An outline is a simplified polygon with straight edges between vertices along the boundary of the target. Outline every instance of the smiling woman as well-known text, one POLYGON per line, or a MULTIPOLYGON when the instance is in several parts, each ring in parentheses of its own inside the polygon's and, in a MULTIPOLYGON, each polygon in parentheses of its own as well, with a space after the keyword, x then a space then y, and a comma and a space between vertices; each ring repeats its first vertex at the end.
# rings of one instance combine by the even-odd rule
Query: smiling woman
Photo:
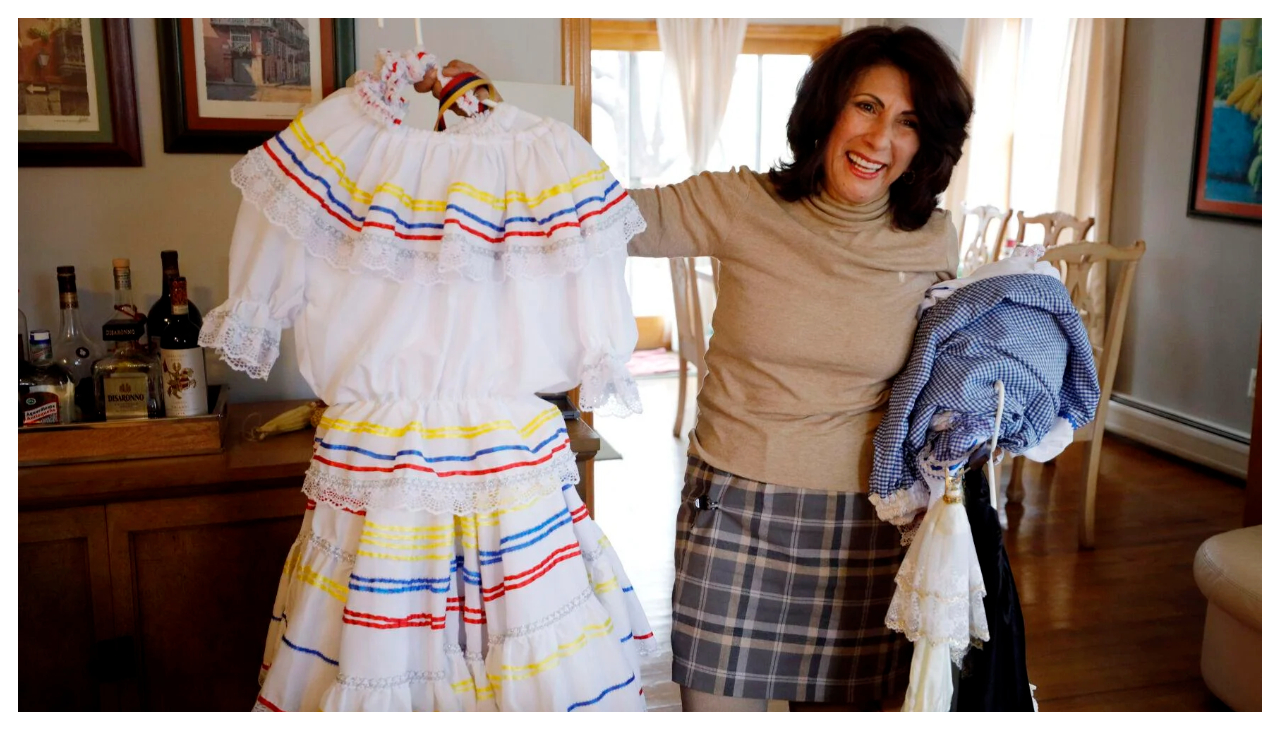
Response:
POLYGON ((884 625, 902 548, 897 530, 878 520, 867 493, 872 436, 883 414, 889 383, 906 361, 923 290, 955 274, 958 254, 955 230, 936 202, 961 154, 973 97, 943 48, 928 33, 912 28, 869 27, 844 37, 819 54, 800 83, 785 131, 793 159, 764 174, 746 170, 701 174, 673 185, 631 191, 649 227, 629 243, 632 256, 671 257, 711 256, 721 261, 717 303, 678 520, 672 639, 673 671, 685 710, 764 709, 767 700, 790 700, 794 709, 869 709, 894 704, 906 688, 910 645, 884 625))
POLYGON ((874 26, 844 36, 818 55, 801 83, 785 130, 793 161, 764 174, 751 171, 705 172, 676 184, 629 191, 647 225, 630 240, 629 254, 644 257, 715 257, 720 263, 716 306, 677 523, 676 578, 673 594, 672 671, 685 710, 764 710, 768 700, 788 700, 794 709, 877 709, 900 702, 907 685, 912 647, 884 624, 904 550, 898 529, 879 519, 868 495, 874 434, 885 411, 890 383, 908 358, 922 295, 933 283, 956 276, 959 242, 947 214, 934 207, 962 150, 973 97, 944 49, 923 30, 874 26))

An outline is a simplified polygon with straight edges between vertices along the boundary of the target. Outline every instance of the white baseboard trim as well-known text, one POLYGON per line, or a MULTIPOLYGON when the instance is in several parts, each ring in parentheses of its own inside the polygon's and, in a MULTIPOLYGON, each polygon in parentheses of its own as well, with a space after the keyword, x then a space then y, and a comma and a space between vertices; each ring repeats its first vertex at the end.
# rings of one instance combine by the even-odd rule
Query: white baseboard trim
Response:
POLYGON ((1249 445, 1234 440, 1112 400, 1108 412, 1106 426, 1107 430, 1177 456, 1239 478, 1247 477, 1249 445))

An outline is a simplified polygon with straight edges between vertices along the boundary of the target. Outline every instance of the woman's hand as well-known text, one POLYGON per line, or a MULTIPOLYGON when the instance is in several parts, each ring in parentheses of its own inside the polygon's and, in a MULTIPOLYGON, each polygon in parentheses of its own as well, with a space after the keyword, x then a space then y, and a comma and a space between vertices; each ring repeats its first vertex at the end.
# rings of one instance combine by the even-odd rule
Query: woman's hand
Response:
MULTIPOLYGON (((440 80, 441 75, 451 78, 464 74, 472 74, 488 80, 487 75, 471 64, 456 59, 451 61, 441 69, 431 69, 422 80, 414 86, 415 90, 421 93, 430 93, 439 101, 444 86, 440 80)), ((474 95, 482 102, 490 98, 490 92, 488 88, 482 87, 474 90, 474 95)), ((456 103, 451 108, 456 113, 466 116, 456 103)))

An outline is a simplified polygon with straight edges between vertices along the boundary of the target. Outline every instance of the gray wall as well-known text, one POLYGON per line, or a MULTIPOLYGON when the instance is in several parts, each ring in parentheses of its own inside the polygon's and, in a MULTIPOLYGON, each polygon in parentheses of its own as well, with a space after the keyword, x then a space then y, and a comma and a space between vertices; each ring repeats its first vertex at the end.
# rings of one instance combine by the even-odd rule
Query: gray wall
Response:
POLYGON ((1195 132, 1204 19, 1129 19, 1126 33, 1111 239, 1123 245, 1143 238, 1149 247, 1136 276, 1115 390, 1150 405, 1249 436, 1253 402, 1245 396, 1249 373, 1256 363, 1261 322, 1261 227, 1187 217, 1186 211, 1195 132))
MULTIPOLYGON (((239 196, 228 175, 238 155, 164 154, 154 19, 136 19, 131 23, 144 168, 20 168, 18 174, 19 221, 18 242, 20 305, 32 328, 58 329, 57 265, 76 266, 83 320, 92 335, 100 336, 101 324, 112 315, 111 258, 130 257, 136 303, 147 309, 161 292, 160 249, 178 249, 183 273, 190 282, 192 298, 206 313, 226 297, 228 253, 239 196)), ((502 20, 451 19, 423 21, 424 44, 444 61, 456 57, 473 62, 495 78, 526 83, 560 83, 560 36, 558 19, 502 20)), ((207 358, 211 381, 231 384, 233 401, 311 397, 310 389, 298 374, 292 337, 285 337, 280 358, 267 382, 255 381, 228 369, 215 357, 207 358)), ((357 66, 367 68, 377 47, 407 48, 416 42, 410 19, 386 19, 381 30, 375 20, 357 20, 357 66)))

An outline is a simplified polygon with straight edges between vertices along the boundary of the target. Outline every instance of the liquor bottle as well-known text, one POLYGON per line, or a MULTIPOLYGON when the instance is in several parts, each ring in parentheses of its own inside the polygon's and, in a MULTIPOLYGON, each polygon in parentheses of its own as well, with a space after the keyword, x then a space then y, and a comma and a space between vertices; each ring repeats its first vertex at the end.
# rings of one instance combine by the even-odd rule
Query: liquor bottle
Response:
POLYGON ((164 413, 161 386, 161 366, 158 358, 139 342, 145 334, 145 323, 128 315, 132 299, 128 260, 116 259, 113 263, 118 316, 103 325, 103 339, 116 345, 114 350, 106 357, 94 363, 92 367, 95 397, 98 409, 107 420, 162 417, 164 413))
MULTIPOLYGON (((147 323, 151 349, 158 354, 160 346, 160 340, 171 316, 172 309, 171 298, 171 282, 180 276, 178 264, 178 251, 166 250, 161 252, 163 272, 163 281, 160 299, 153 304, 147 315, 147 323)), ((198 327, 202 325, 202 316, 197 306, 188 300, 188 310, 191 321, 198 327)))
POLYGON ((204 351, 198 344, 200 328, 190 317, 185 277, 176 277, 171 284, 170 298, 172 305, 170 320, 161 337, 161 356, 163 368, 164 396, 166 415, 171 417, 204 415, 209 413, 204 351))
POLYGON ((92 373, 93 363, 103 356, 103 348, 87 335, 81 323, 74 266, 58 266, 57 271, 61 312, 61 334, 53 343, 53 356, 55 361, 70 373, 76 385, 75 410, 74 420, 79 421, 97 420, 101 417, 97 410, 92 373))
POLYGON ((75 408, 75 385, 71 375, 54 360, 50 333, 46 330, 37 330, 31 334, 30 341, 32 362, 20 368, 18 390, 19 426, 43 424, 71 424, 75 408))
POLYGON ((115 315, 103 325, 104 340, 111 343, 117 343, 128 340, 135 341, 144 349, 148 349, 147 340, 146 319, 134 304, 131 286, 131 272, 129 259, 119 258, 112 260, 115 301, 113 307, 115 315))

